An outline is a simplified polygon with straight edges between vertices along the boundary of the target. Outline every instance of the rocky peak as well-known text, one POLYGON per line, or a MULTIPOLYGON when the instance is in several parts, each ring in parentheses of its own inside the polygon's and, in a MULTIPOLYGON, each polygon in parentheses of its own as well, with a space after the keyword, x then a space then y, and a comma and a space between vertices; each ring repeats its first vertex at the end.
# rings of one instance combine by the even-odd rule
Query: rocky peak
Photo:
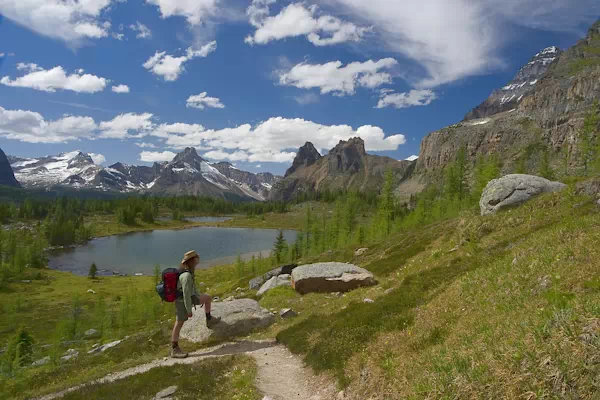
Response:
POLYGON ((512 81, 508 84, 500 89, 496 90, 480 105, 466 115, 465 120, 470 120, 483 118, 516 108, 523 98, 532 91, 535 86, 546 73, 550 65, 562 54, 562 50, 554 46, 546 48, 538 53, 525 65, 520 69, 512 81))
POLYGON ((300 147, 291 167, 287 170, 285 175, 286 177, 292 174, 300 168, 305 168, 317 162, 322 157, 311 142, 306 142, 304 146, 300 147))
POLYGON ((340 141, 337 146, 330 151, 328 155, 329 172, 347 172, 354 173, 359 172, 363 157, 367 155, 365 148, 364 142, 361 138, 357 137, 356 138, 352 138, 347 141, 340 141))
POLYGON ((68 168, 71 169, 76 168, 80 168, 91 165, 94 165, 94 162, 91 157, 87 154, 80 151, 78 151, 76 155, 68 161, 68 168))
POLYGON ((204 161, 198 154, 195 148, 191 147, 186 147, 184 151, 176 155, 174 159, 170 163, 174 164, 182 162, 186 162, 191 165, 195 165, 196 163, 200 163, 204 161))
POLYGON ((15 187, 19 187, 21 186, 14 176, 14 173, 4 152, 0 148, 0 185, 3 185, 15 187))

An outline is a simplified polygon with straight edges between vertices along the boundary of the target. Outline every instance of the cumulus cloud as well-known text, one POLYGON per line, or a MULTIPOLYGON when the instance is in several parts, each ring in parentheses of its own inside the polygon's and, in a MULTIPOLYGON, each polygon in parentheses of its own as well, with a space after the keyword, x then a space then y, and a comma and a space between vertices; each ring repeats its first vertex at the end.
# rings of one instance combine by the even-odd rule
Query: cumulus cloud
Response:
POLYGON ((136 32, 136 38, 143 39, 148 39, 152 38, 152 33, 150 29, 145 25, 138 21, 134 24, 129 25, 130 29, 136 32))
POLYGON ((122 85, 112 86, 112 92, 119 93, 128 93, 130 92, 130 88, 127 85, 121 84, 122 85))
POLYGON ((106 162, 106 159, 104 155, 96 153, 88 153, 88 154, 92 159, 95 164, 102 164, 106 162))
POLYGON ((106 37, 109 33, 110 25, 108 21, 101 21, 102 12, 107 10, 111 4, 112 0, 25 0, 1 0, 0 5, 0 14, 39 34, 68 42, 75 46, 84 44, 86 40, 106 37))
POLYGON ((412 90, 406 93, 395 93, 392 91, 383 90, 376 108, 394 107, 398 109, 419 106, 425 106, 431 104, 437 97, 436 93, 431 90, 412 90))
POLYGON ((139 137, 143 136, 154 126, 152 121, 153 115, 149 113, 140 114, 130 113, 122 114, 109 121, 102 121, 99 126, 101 132, 100 136, 104 138, 123 139, 131 137, 139 137))
POLYGON ((35 64, 27 64, 19 63, 16 67, 20 70, 30 71, 27 75, 11 80, 7 75, 0 80, 0 84, 15 87, 24 87, 49 92, 54 92, 57 90, 68 90, 80 93, 96 93, 104 90, 107 84, 108 79, 89 74, 83 74, 83 69, 69 75, 60 65, 49 70, 42 69, 35 64))
POLYGON ((169 162, 173 160, 176 155, 174 152, 166 151, 161 152, 141 151, 139 160, 146 162, 165 162, 165 161, 169 162))
POLYGON ((221 103, 220 99, 213 97, 209 97, 206 91, 197 95, 190 96, 187 100, 186 107, 191 108, 195 108, 203 110, 207 107, 212 108, 221 108, 219 109, 225 108, 225 105, 221 103))
POLYGON ((214 15, 217 10, 217 6, 218 0, 145 0, 149 4, 155 5, 159 8, 162 18, 166 18, 174 16, 178 16, 185 17, 187 21, 190 25, 197 25, 201 23, 206 19, 214 15))
POLYGON ((370 60, 363 62, 354 62, 343 66, 342 61, 335 61, 324 64, 314 64, 302 63, 294 66, 288 71, 281 72, 279 76, 279 82, 283 85, 293 86, 299 88, 306 89, 319 88, 322 94, 332 93, 338 95, 350 95, 354 94, 357 86, 369 88, 375 88, 387 83, 391 83, 392 79, 391 75, 387 72, 381 71, 396 66, 398 62, 392 58, 387 58, 376 61, 370 60))
POLYGON ((165 146, 177 149, 188 147, 204 148, 219 152, 209 152, 207 157, 236 161, 265 162, 291 162, 295 155, 294 151, 308 141, 312 142, 317 148, 323 151, 333 148, 339 141, 359 136, 365 140, 367 150, 376 151, 395 150, 406 141, 404 135, 399 134, 386 136, 383 130, 379 127, 367 125, 355 129, 347 125, 324 125, 302 119, 291 119, 276 117, 263 122, 254 127, 249 124, 245 124, 234 128, 228 128, 217 130, 207 129, 200 125, 173 124, 176 126, 162 125, 149 134, 165 139, 165 146))
POLYGON ((296 96, 293 97, 296 102, 301 105, 306 105, 310 104, 317 103, 321 100, 318 94, 312 93, 307 93, 302 95, 296 96))
POLYGON ((293 3, 282 9, 278 15, 269 16, 269 5, 275 2, 272 0, 254 0, 246 11, 250 22, 257 30, 244 40, 249 44, 265 44, 271 41, 284 39, 290 37, 306 36, 309 41, 317 46, 325 46, 348 42, 359 42, 370 29, 358 26, 352 23, 345 22, 336 17, 328 15, 316 16, 317 6, 308 7, 302 3, 293 3))
POLYGON ((162 78, 166 81, 176 81, 184 70, 185 72, 184 64, 194 58, 200 57, 202 58, 206 57, 211 53, 215 51, 217 47, 216 41, 213 41, 203 46, 199 50, 195 50, 190 47, 186 51, 185 55, 175 57, 167 54, 165 51, 161 52, 157 52, 144 63, 143 67, 150 71, 154 74, 162 78))
POLYGON ((93 119, 89 117, 84 117, 66 116, 54 121, 46 121, 41 114, 32 111, 18 110, 6 110, 0 106, 0 136, 10 139, 30 143, 62 143, 83 138, 91 138, 97 126, 93 119))

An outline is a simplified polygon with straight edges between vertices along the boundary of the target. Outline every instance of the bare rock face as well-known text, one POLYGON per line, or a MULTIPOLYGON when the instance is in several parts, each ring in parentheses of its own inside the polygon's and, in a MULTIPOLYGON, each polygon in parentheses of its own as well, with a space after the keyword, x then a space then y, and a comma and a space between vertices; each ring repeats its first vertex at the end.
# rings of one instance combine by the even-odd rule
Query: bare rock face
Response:
POLYGON ((277 287, 284 286, 291 286, 291 279, 290 281, 291 276, 288 274, 281 274, 281 275, 273 277, 263 284, 261 288, 258 290, 257 295, 260 296, 264 295, 268 291, 277 287))
POLYGON ((16 179, 12 168, 4 152, 0 148, 0 185, 4 185, 14 187, 22 187, 16 179))
POLYGON ((377 283, 372 273, 364 269, 351 264, 334 262, 328 263, 319 263, 300 266, 292 272, 292 287, 298 292, 302 294, 313 292, 346 292, 360 287, 376 285, 377 283))
POLYGON ((206 318, 203 309, 197 308, 193 315, 184 325, 181 332, 182 337, 193 342, 202 342, 212 337, 219 338, 227 338, 246 335, 257 329, 263 329, 275 322, 275 316, 267 310, 261 307, 255 300, 249 299, 240 299, 231 301, 214 303, 211 314, 215 317, 221 317, 221 321, 210 329, 206 328, 206 318))
POLYGON ((555 61, 563 51, 553 46, 547 48, 536 54, 530 62, 522 67, 512 81, 500 89, 496 90, 480 105, 467 114, 465 121, 484 118, 515 108, 527 94, 531 92, 534 87, 547 71, 551 63, 555 61))
POLYGON ((292 175, 295 171, 299 169, 308 167, 312 165, 322 158, 321 154, 317 151, 313 144, 307 141, 304 146, 300 147, 291 167, 286 171, 285 177, 292 175))
POLYGON ((493 214, 499 210, 505 208, 517 206, 529 200, 533 197, 542 193, 555 192, 565 189, 567 187, 564 183, 550 181, 544 178, 530 175, 516 174, 512 174, 490 181, 484 190, 480 200, 481 215, 486 215, 493 214))

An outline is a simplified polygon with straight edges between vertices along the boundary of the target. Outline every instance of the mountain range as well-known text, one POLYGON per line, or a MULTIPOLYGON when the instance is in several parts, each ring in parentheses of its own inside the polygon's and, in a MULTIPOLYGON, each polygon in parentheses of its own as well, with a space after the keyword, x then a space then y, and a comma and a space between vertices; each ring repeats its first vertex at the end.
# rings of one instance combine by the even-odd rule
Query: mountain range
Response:
POLYGON ((95 163, 89 154, 78 151, 31 159, 8 156, 8 160, 16 178, 25 188, 47 188, 62 186, 80 189, 89 189, 127 193, 179 194, 202 195, 231 199, 264 201, 268 196, 271 188, 280 178, 271 174, 256 174, 238 170, 230 164, 226 163, 211 164, 198 155, 194 148, 187 148, 182 152, 177 154, 171 162, 156 163, 152 166, 136 166, 120 163, 104 167, 95 163))
POLYGON ((484 101, 468 113, 462 121, 429 134, 422 141, 418 159, 401 161, 366 153, 363 140, 359 138, 342 141, 325 155, 321 155, 310 142, 299 149, 292 165, 283 178, 267 173, 255 174, 237 169, 227 162, 210 163, 200 157, 193 148, 187 148, 170 162, 156 163, 151 167, 126 165, 117 163, 105 168, 96 164, 89 155, 78 151, 35 159, 8 157, 8 163, 0 152, 0 183, 16 186, 20 183, 25 187, 47 187, 58 185, 107 191, 205 195, 235 199, 258 200, 288 200, 301 193, 322 190, 350 189, 375 192, 381 188, 386 170, 392 170, 399 197, 408 197, 421 191, 431 183, 440 180, 445 166, 452 162, 461 148, 465 148, 467 156, 472 163, 480 156, 496 155, 502 162, 502 173, 516 172, 518 164, 530 172, 537 169, 543 154, 547 154, 553 165, 571 171, 581 167, 580 136, 585 115, 600 97, 600 20, 590 28, 586 37, 564 52, 553 46, 542 50, 520 69, 512 81, 494 92, 484 101))

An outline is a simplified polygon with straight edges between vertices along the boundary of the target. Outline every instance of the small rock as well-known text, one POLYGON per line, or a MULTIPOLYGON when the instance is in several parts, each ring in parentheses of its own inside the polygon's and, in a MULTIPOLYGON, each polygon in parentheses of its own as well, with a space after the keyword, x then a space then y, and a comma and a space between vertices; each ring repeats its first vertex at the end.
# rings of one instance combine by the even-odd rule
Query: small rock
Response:
POLYGON ((366 298, 362 301, 365 303, 374 303, 375 301, 369 298, 366 298))
POLYGON ((596 203, 597 206, 600 207, 600 201, 599 199, 596 203))
POLYGON ((237 292, 241 292, 243 289, 240 287, 238 287, 234 290, 237 292))
POLYGON ((30 283, 33 281, 29 280, 21 280, 21 283, 30 283))
POLYGON ((384 293, 384 294, 388 294, 392 292, 392 291, 396 289, 394 288, 389 288, 385 290, 384 293))
POLYGON ((154 398, 156 400, 169 398, 171 396, 177 391, 178 387, 179 386, 171 386, 157 393, 154 398))
POLYGON ((360 248, 356 250, 354 254, 356 256, 361 256, 365 254, 368 250, 368 248, 360 248))
POLYGON ((459 247, 457 246, 453 248, 448 251, 448 253, 452 253, 458 251, 459 247))
POLYGON ((104 345, 102 345, 92 349, 93 350, 88 351, 88 354, 103 352, 111 348, 115 347, 120 344, 123 340, 117 340, 104 345))
POLYGON ((87 293, 96 294, 96 292, 94 290, 90 289, 89 290, 88 288, 87 293))
POLYGON ((272 277, 268 281, 264 283, 258 291, 256 296, 262 296, 268 291, 277 287, 283 286, 287 286, 292 287, 291 279, 291 275, 287 274, 280 274, 282 275, 272 277))
POLYGON ((36 361, 31 364, 33 366, 40 366, 45 365, 50 362, 50 361, 51 360, 49 356, 46 357, 45 357, 36 361))
POLYGON ((518 261, 517 258, 518 257, 515 257, 512 262, 512 265, 515 266, 516 266, 518 261))
POLYGON ((135 276, 143 276, 143 273, 135 273, 135 276))
POLYGON ((100 333, 95 329, 89 329, 83 334, 87 337, 90 337, 98 335, 100 333))
POLYGON ((213 302, 220 301, 220 297, 218 296, 214 296, 213 298, 213 302))
POLYGON ((222 301, 224 302, 227 302, 235 300, 234 296, 230 296, 226 298, 222 301))
POLYGON ((73 359, 78 357, 79 353, 80 352, 74 349, 69 349, 65 354, 65 355, 61 357, 61 360, 66 361, 73 359))
POLYGON ((344 400, 345 398, 345 393, 344 391, 340 391, 336 396, 336 400, 344 400))
POLYGON ((285 308, 280 311, 279 314, 282 319, 295 317, 296 316, 298 315, 295 311, 289 308, 285 308))

